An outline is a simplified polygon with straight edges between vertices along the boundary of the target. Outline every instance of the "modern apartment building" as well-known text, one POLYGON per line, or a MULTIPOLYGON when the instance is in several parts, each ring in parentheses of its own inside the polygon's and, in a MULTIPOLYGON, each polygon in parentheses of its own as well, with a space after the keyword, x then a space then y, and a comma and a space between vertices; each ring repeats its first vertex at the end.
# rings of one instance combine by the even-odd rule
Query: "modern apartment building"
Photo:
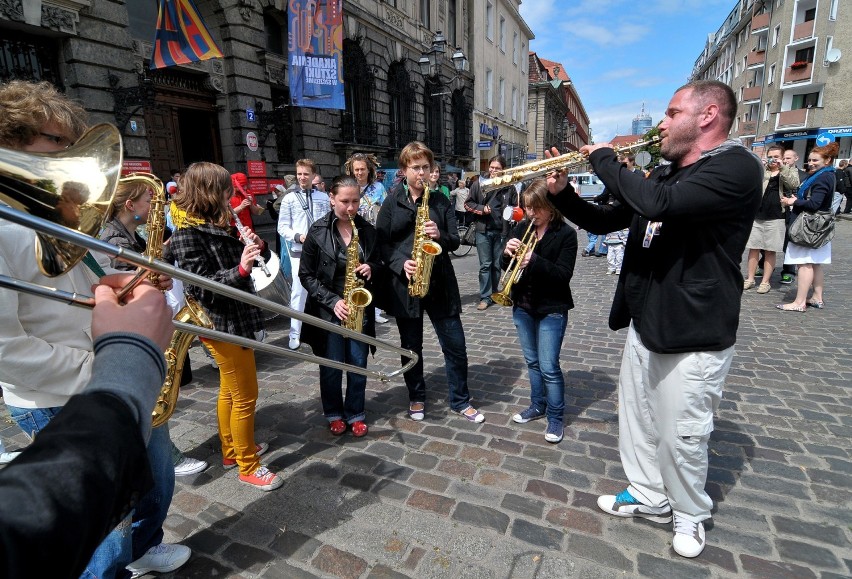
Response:
POLYGON ((840 158, 848 158, 852 153, 852 39, 852 2, 845 0, 738 0, 730 14, 715 34, 710 34, 704 50, 695 63, 692 79, 718 79, 734 88, 739 103, 738 115, 731 133, 759 153, 771 142, 795 149, 802 160, 813 145, 837 141, 840 146, 840 158))
POLYGON ((478 169, 486 171, 489 158, 499 153, 505 156, 510 166, 525 163, 528 129, 527 124, 528 84, 528 49, 530 40, 535 36, 518 11, 522 0, 471 0, 465 3, 472 19, 469 27, 470 35, 472 71, 475 77, 473 120, 473 135, 478 151, 478 169))

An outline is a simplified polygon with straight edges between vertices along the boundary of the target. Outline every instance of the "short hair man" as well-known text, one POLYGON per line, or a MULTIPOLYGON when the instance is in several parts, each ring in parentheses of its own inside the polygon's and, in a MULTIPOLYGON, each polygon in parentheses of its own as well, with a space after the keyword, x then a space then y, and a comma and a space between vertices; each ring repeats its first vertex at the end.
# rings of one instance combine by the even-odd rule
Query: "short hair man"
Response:
POLYGON ((713 414, 721 400, 723 384, 733 357, 743 285, 739 264, 761 196, 762 168, 758 158, 736 141, 726 140, 738 107, 732 89, 717 81, 695 81, 676 90, 661 124, 661 153, 672 165, 656 168, 647 180, 618 163, 610 144, 583 146, 597 174, 620 203, 609 205, 591 205, 572 192, 565 174, 548 177, 555 205, 573 222, 590 231, 604 233, 630 226, 624 262, 608 324, 614 330, 629 327, 618 384, 620 455, 629 486, 620 494, 600 496, 597 503, 604 512, 621 517, 642 517, 661 524, 674 520, 673 550, 684 557, 696 557, 705 546, 703 521, 711 516, 712 500, 704 490, 708 466, 707 446, 713 427, 713 414))

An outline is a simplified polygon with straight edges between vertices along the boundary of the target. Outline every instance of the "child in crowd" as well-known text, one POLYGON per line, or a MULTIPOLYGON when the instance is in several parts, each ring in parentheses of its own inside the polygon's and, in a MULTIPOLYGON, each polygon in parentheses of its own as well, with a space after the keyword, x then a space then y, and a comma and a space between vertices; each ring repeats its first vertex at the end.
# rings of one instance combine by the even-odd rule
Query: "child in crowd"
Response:
POLYGON ((609 233, 605 236, 605 243, 608 248, 607 255, 608 268, 606 273, 609 275, 613 274, 620 275, 625 247, 629 229, 625 229, 609 233))

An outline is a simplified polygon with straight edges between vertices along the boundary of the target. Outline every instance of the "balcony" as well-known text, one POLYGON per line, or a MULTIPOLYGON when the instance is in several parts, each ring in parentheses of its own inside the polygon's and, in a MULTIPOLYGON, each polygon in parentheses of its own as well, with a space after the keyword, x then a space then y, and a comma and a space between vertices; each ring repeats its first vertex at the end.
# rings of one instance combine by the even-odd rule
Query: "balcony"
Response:
POLYGON ((740 125, 738 133, 739 136, 750 135, 756 135, 757 121, 746 121, 739 124, 740 125))
POLYGON ((794 69, 789 65, 785 70, 784 84, 806 82, 810 82, 813 68, 813 63, 809 63, 804 67, 794 69))
POLYGON ((755 87, 744 88, 743 93, 742 102, 746 103, 760 100, 762 92, 762 87, 757 86, 755 87))
POLYGON ((754 33, 755 31, 764 29, 768 28, 770 20, 770 14, 768 12, 753 16, 751 23, 751 32, 754 33))
POLYGON ((750 53, 747 58, 747 68, 758 65, 763 65, 766 59, 766 55, 765 51, 761 50, 762 51, 754 51, 750 53))
POLYGON ((795 26, 793 33, 793 42, 795 42, 811 38, 813 35, 814 29, 814 25, 815 21, 811 20, 811 21, 804 22, 795 26))
POLYGON ((797 128, 806 126, 808 113, 809 109, 804 108, 794 110, 779 112, 776 118, 776 130, 782 129, 797 128))

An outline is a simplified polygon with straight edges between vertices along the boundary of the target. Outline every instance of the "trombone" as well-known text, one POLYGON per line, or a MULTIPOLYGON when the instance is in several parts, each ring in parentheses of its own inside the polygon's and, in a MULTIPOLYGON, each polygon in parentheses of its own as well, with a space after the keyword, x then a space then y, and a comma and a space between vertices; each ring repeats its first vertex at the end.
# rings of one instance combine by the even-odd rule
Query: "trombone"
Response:
MULTIPOLYGON (((75 145, 61 152, 45 154, 27 153, 0 148, 0 202, 0 217, 37 232, 35 252, 41 269, 46 275, 58 276, 83 259, 87 250, 99 252, 147 270, 166 275, 239 301, 302 321, 318 328, 397 353, 408 360, 402 367, 389 373, 364 368, 177 321, 173 322, 177 329, 212 339, 359 374, 386 382, 409 370, 418 362, 418 356, 414 352, 320 319, 140 254, 94 238, 117 183, 121 159, 121 137, 112 125, 98 125, 85 134, 75 145), (84 181, 84 194, 69 197, 65 192, 68 184, 84 181), (89 173, 78 180, 80 171, 89 173)), ((82 307, 94 307, 94 300, 89 296, 83 296, 0 275, 0 287, 28 293, 82 307)))

